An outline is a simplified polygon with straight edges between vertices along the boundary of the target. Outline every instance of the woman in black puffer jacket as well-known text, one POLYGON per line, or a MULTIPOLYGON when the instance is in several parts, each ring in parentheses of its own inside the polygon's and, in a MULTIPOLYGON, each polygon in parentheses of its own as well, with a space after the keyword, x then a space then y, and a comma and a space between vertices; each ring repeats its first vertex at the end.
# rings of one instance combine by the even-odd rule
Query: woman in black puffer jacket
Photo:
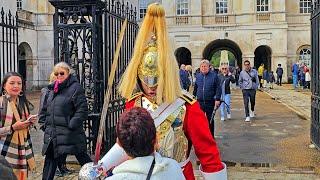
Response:
POLYGON ((48 86, 49 92, 45 98, 45 103, 40 111, 40 117, 43 113, 45 118, 44 122, 44 145, 41 153, 46 156, 43 171, 43 179, 52 180, 55 174, 58 162, 63 162, 67 154, 75 155, 80 164, 82 165, 91 161, 90 157, 86 154, 86 137, 83 128, 83 121, 87 119, 88 111, 87 103, 83 88, 81 86, 75 76, 70 74, 70 66, 63 62, 61 62, 55 65, 54 70, 55 76, 57 77, 56 81, 48 86))

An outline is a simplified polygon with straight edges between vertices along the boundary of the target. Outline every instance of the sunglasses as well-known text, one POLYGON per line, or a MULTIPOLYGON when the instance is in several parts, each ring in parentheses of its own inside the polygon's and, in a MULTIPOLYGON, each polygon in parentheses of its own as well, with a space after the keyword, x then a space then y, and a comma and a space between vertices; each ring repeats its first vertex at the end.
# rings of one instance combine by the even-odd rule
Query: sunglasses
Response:
POLYGON ((249 66, 251 64, 244 64, 245 66, 249 66))
POLYGON ((60 74, 62 76, 66 75, 65 74, 64 72, 55 72, 54 75, 57 76, 60 74))
POLYGON ((227 68, 222 68, 222 70, 227 70, 227 68))

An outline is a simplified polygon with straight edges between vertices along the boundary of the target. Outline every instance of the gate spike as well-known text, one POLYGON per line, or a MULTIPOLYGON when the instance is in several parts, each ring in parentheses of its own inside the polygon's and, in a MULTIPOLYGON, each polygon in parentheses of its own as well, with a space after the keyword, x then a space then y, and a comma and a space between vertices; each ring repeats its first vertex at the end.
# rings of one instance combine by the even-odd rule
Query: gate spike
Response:
POLYGON ((114 12, 115 4, 114 5, 115 1, 116 0, 112 0, 111 9, 112 12, 114 12))
POLYGON ((2 6, 1 11, 1 15, 2 23, 4 23, 4 13, 5 15, 4 10, 2 6))
POLYGON ((124 0, 122 0, 121 9, 121 14, 122 12, 121 16, 125 16, 125 5, 124 0))
POLYGON ((129 14, 129 2, 127 0, 126 9, 125 7, 126 11, 126 17, 129 18, 130 17, 129 14))
POLYGON ((11 20, 12 15, 10 9, 8 15, 9 25, 12 25, 11 20))
POLYGON ((130 14, 130 19, 132 20, 134 15, 133 12, 133 5, 131 3, 130 14))
POLYGON ((135 6, 134 15, 134 20, 136 23, 137 15, 137 8, 135 6))
POLYGON ((116 5, 116 12, 119 13, 120 13, 120 2, 121 1, 117 0, 116 5))

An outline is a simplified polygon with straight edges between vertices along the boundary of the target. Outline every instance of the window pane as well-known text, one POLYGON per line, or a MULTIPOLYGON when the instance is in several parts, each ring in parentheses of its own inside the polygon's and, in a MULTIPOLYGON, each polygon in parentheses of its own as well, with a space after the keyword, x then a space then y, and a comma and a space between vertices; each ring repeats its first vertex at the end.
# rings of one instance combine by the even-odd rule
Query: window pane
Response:
POLYGON ((265 11, 268 11, 268 6, 266 6, 265 9, 265 11))
POLYGON ((261 0, 257 0, 257 6, 259 6, 261 4, 260 1, 261 0))
POLYGON ((257 9, 257 11, 261 11, 260 8, 260 6, 258 6, 257 9))
POLYGON ((216 7, 218 10, 219 6, 219 2, 216 2, 216 7))
POLYGON ((264 6, 261 6, 261 11, 264 11, 264 6))

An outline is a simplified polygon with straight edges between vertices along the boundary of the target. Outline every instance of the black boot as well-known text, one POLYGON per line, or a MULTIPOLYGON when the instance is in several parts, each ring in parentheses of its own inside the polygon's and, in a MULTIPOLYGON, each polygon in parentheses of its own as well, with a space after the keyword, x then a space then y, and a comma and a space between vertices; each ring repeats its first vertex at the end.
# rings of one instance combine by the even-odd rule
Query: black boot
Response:
POLYGON ((72 174, 72 171, 67 168, 66 164, 64 164, 58 169, 65 175, 72 174))

